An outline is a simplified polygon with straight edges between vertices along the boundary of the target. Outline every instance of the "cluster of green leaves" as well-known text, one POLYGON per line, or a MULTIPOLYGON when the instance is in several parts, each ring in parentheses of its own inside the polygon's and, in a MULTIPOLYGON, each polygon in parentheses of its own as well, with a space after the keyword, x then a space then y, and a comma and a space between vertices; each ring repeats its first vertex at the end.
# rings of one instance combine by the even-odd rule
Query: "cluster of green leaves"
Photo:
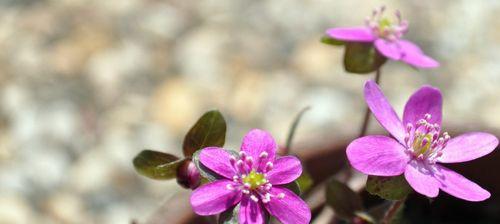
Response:
POLYGON ((221 113, 215 109, 207 112, 201 116, 188 132, 185 136, 182 150, 184 157, 180 158, 174 155, 162 152, 150 150, 143 150, 133 159, 133 163, 136 170, 141 175, 157 180, 167 180, 176 178, 179 165, 185 161, 190 160, 195 152, 200 149, 210 146, 216 146, 221 147, 225 144, 226 128, 226 123, 221 113))

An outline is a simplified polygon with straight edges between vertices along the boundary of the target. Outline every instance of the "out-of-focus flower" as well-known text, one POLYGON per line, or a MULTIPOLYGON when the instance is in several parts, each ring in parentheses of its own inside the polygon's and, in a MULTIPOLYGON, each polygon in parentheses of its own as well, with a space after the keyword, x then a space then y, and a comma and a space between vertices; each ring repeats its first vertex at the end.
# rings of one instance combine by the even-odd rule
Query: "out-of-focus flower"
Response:
POLYGON ((202 149, 199 159, 202 164, 224 178, 199 187, 192 193, 190 201, 194 211, 200 215, 212 215, 220 213, 238 204, 240 205, 238 218, 240 223, 264 223, 266 218, 266 211, 277 218, 281 223, 309 223, 311 216, 310 210, 305 202, 291 191, 282 185, 292 182, 302 174, 301 162, 295 156, 285 156, 276 158, 277 145, 270 134, 262 130, 254 129, 244 137, 239 155, 235 157, 225 150, 217 147, 210 147, 202 149))
POLYGON ((331 28, 326 31, 327 35, 337 40, 348 42, 356 42, 373 43, 375 47, 383 56, 396 61, 401 61, 418 68, 434 68, 439 66, 439 62, 424 54, 422 50, 415 44, 407 40, 402 39, 403 35, 408 31, 408 22, 403 20, 399 11, 395 12, 396 22, 384 16, 385 7, 381 7, 380 9, 374 10, 371 16, 365 19, 366 25, 361 27, 347 27, 331 28))
POLYGON ((437 197, 439 189, 458 198, 470 201, 481 201, 490 197, 490 193, 465 177, 437 163, 455 163, 469 161, 486 155, 493 151, 498 145, 498 139, 491 134, 479 132, 468 133, 452 138, 445 132, 441 133, 442 107, 442 98, 440 90, 429 86, 423 86, 411 96, 405 106, 402 122, 375 82, 367 81, 364 91, 366 102, 373 114, 379 122, 394 138, 383 136, 368 136, 355 139, 347 148, 347 157, 354 168, 368 175, 383 176, 396 176, 404 173, 405 179, 415 191, 428 197, 437 197))

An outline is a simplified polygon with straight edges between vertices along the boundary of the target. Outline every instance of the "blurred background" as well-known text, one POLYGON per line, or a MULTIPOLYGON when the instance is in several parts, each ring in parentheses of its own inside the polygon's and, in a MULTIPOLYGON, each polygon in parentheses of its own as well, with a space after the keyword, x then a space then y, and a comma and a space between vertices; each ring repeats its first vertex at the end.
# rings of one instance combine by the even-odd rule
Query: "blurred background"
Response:
MULTIPOLYGON (((318 0, 314 1, 292 0, 255 1, 251 0, 105 0, 0 0, 0 223, 127 223, 133 219, 142 221, 180 189, 174 181, 154 181, 137 175, 131 163, 132 157, 145 147, 180 155, 183 135, 204 111, 217 108, 224 114, 228 123, 227 148, 237 149, 244 133, 253 128, 268 129, 282 145, 292 119, 299 110, 306 106, 311 106, 297 132, 296 141, 306 144, 322 136, 355 136, 358 131, 365 106, 361 93, 363 83, 372 76, 346 74, 341 66, 343 49, 321 44, 318 40, 329 27, 361 25, 373 8, 385 3, 390 11, 399 9, 410 24, 410 30, 406 37, 420 45, 426 53, 440 61, 442 65, 439 69, 418 71, 400 63, 390 62, 384 66, 381 84, 397 111, 401 112, 407 97, 421 85, 427 83, 442 88, 444 96, 444 126, 458 124, 471 129, 500 130, 500 19, 500 0, 471 1, 467 0, 415 1, 318 0)), ((378 130, 379 126, 372 122, 371 132, 378 130)))

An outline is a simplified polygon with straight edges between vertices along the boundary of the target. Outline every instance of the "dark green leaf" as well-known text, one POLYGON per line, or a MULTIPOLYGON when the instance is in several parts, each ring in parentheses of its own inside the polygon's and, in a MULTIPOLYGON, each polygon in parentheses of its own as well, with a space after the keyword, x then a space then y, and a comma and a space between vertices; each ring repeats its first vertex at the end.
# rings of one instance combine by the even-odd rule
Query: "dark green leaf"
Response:
POLYGON ((345 44, 346 43, 340 40, 338 40, 328 36, 323 36, 320 41, 325 44, 336 46, 341 46, 345 44))
POLYGON ((224 145, 226 132, 226 124, 224 119, 221 113, 216 110, 211 110, 213 111, 206 112, 195 124, 189 131, 186 135, 184 139, 183 146, 183 152, 186 157, 190 157, 196 151, 203 148, 210 146, 216 146, 221 147, 224 145))
POLYGON ((161 152, 154 151, 150 150, 143 150, 133 159, 133 163, 135 168, 138 173, 144 176, 154 179, 161 180, 165 180, 175 178, 178 165, 182 163, 183 159, 179 159, 179 158, 173 155, 161 152))
POLYGON ((387 60, 386 58, 379 53, 377 51, 371 43, 362 43, 348 42, 345 47, 344 62, 344 66, 346 71, 351 73, 364 74, 372 72, 380 68, 387 60))
POLYGON ((300 196, 301 194, 301 190, 299 184, 298 185, 297 181, 292 181, 294 182, 291 182, 287 184, 283 185, 286 188, 290 190, 296 194, 296 195, 300 196))
POLYGON ((291 144, 296 130, 301 119, 304 113, 310 109, 309 105, 308 107, 303 108, 296 116, 289 131, 286 143, 286 148, 288 152, 289 152, 291 148, 291 144))
POLYGON ((408 184, 405 179, 403 175, 398 176, 390 177, 369 176, 367 180, 366 189, 369 193, 376 195, 387 200, 401 200, 405 198, 408 194, 412 192, 412 188, 408 184))
POLYGON ((238 224, 239 210, 240 206, 239 204, 230 209, 229 209, 220 214, 218 222, 220 224, 238 224))
POLYGON ((302 193, 306 192, 312 187, 313 183, 313 181, 309 173, 303 167, 303 171, 302 173, 296 181, 298 185, 301 192, 302 193))
POLYGON ((326 194, 326 203, 333 208, 335 212, 339 217, 350 220, 356 216, 356 212, 363 211, 362 201, 359 195, 343 183, 333 178, 328 181, 327 185, 326 194))
MULTIPOLYGON (((199 155, 201 151, 200 149, 193 154, 192 159, 193 163, 195 164, 199 171, 201 176, 209 180, 209 181, 213 181, 219 179, 223 178, 222 177, 205 166, 200 162, 199 155)), ((236 157, 238 157, 238 153, 234 151, 230 150, 224 150, 236 157)), ((203 179, 202 182, 203 184, 203 179)))

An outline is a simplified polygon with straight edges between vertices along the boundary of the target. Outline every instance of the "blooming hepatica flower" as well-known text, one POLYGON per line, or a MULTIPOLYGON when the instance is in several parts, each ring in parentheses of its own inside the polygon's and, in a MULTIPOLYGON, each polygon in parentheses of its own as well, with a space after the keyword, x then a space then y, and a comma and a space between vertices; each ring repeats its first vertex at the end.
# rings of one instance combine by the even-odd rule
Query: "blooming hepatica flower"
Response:
POLYGON ((191 195, 190 202, 195 212, 200 215, 212 215, 220 213, 240 203, 239 218, 239 223, 265 223, 265 211, 276 217, 281 223, 309 223, 311 215, 309 208, 303 200, 282 185, 292 182, 300 176, 302 171, 301 162, 295 157, 291 156, 275 157, 277 146, 271 135, 262 130, 254 129, 244 137, 238 157, 233 156, 222 148, 210 147, 202 149, 199 157, 202 164, 219 175, 223 178, 197 188, 191 195))
POLYGON ((403 121, 401 121, 377 85, 372 81, 368 81, 365 86, 365 99, 371 111, 379 122, 395 139, 384 136, 368 136, 355 139, 347 148, 347 155, 352 167, 368 175, 385 176, 396 176, 404 173, 405 178, 412 188, 419 193, 429 197, 436 197, 440 189, 455 197, 470 201, 481 201, 490 197, 490 193, 465 177, 437 163, 455 163, 469 161, 486 155, 493 151, 498 145, 498 139, 491 134, 479 132, 471 132, 452 138, 445 132, 441 133, 442 97, 438 89, 428 86, 423 86, 410 97, 404 108, 403 121))
POLYGON ((402 39, 403 35, 408 31, 408 22, 402 19, 399 11, 396 11, 395 15, 397 19, 395 23, 389 18, 383 16, 386 7, 382 7, 378 10, 374 10, 372 16, 366 19, 366 25, 363 27, 352 27, 334 28, 328 29, 326 33, 331 37, 335 39, 347 42, 358 42, 373 43, 375 47, 381 54, 390 59, 398 61, 400 60, 410 65, 420 68, 431 68, 438 67, 439 63, 430 57, 425 55, 421 49, 415 44, 407 40, 402 39))

